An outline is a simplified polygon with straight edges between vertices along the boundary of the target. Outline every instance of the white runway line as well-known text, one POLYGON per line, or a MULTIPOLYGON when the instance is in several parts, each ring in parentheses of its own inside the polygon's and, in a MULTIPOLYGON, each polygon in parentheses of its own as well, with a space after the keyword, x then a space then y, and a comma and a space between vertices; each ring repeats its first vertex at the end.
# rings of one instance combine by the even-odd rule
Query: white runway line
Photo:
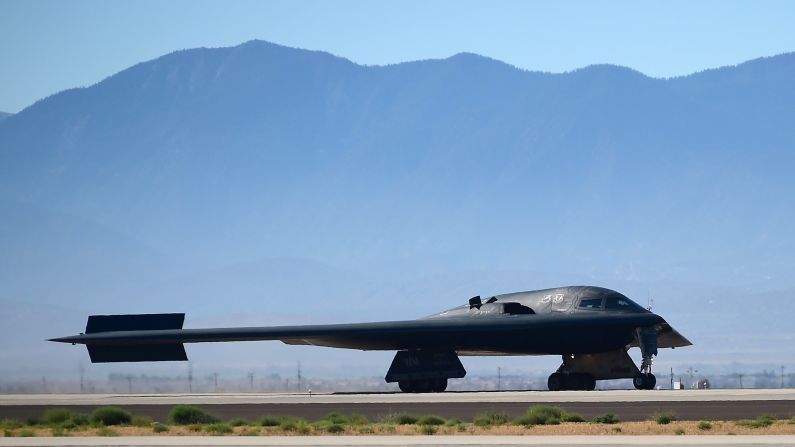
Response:
POLYGON ((722 389, 718 390, 644 390, 574 391, 549 392, 545 391, 485 392, 454 392, 421 394, 401 393, 347 394, 315 394, 281 393, 174 394, 52 394, 0 395, 0 406, 19 405, 125 405, 148 404, 253 404, 271 403, 277 404, 326 403, 420 403, 435 402, 446 403, 469 402, 518 402, 523 403, 546 402, 645 402, 728 401, 795 400, 795 389, 722 389))
POLYGON ((539 445, 572 446, 582 445, 593 446, 711 446, 720 445, 741 447, 757 445, 778 446, 795 445, 795 436, 764 435, 760 436, 737 436, 706 435, 702 436, 284 436, 250 437, 225 436, 221 437, 202 436, 89 437, 0 438, 0 447, 62 446, 66 447, 129 446, 154 447, 187 446, 303 446, 452 446, 539 445))

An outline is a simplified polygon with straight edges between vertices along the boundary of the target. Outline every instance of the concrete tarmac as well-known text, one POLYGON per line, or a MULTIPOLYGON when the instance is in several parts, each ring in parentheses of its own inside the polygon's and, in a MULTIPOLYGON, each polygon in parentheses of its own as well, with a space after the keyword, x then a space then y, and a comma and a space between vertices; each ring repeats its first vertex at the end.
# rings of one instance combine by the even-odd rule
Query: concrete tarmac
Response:
POLYGON ((448 418, 471 420, 473 416, 487 410, 500 411, 514 417, 524 413, 529 406, 540 404, 555 405, 588 418, 610 412, 625 421, 647 420, 657 411, 673 411, 680 420, 731 420, 753 418, 761 414, 768 414, 781 418, 795 417, 795 389, 770 389, 765 390, 661 390, 643 391, 633 390, 544 392, 536 391, 476 392, 454 392, 423 394, 389 393, 349 394, 268 393, 139 395, 123 394, 0 395, 0 418, 24 419, 41 415, 48 408, 59 407, 86 414, 96 407, 110 405, 124 407, 136 414, 149 416, 156 420, 164 420, 173 405, 180 404, 196 405, 224 419, 240 417, 253 420, 265 414, 301 417, 314 421, 331 412, 363 414, 374 421, 396 411, 422 414, 435 414, 448 418))
POLYGON ((253 437, 171 436, 121 437, 116 438, 100 437, 0 438, 0 447, 61 446, 71 447, 128 446, 154 447, 159 446, 297 446, 305 447, 322 446, 508 446, 520 445, 573 447, 586 445, 592 447, 613 446, 724 446, 745 447, 762 445, 767 446, 788 446, 795 445, 795 436, 729 436, 707 435, 705 436, 285 436, 253 437))

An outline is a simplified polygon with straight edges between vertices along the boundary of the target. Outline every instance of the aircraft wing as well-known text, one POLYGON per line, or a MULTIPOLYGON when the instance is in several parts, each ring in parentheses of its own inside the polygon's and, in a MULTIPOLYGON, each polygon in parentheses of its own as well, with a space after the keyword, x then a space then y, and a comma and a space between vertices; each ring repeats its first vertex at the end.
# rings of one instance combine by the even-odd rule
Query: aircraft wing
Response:
MULTIPOLYGON (((367 323, 290 326, 190 329, 183 329, 184 314, 147 314, 143 315, 102 315, 89 317, 85 333, 74 336, 51 339, 57 342, 87 345, 92 362, 119 362, 187 360, 183 343, 279 340, 287 344, 320 346, 367 350, 448 349, 467 351, 481 351, 506 352, 506 340, 513 341, 517 347, 524 347, 536 339, 539 343, 583 329, 597 333, 601 330, 614 330, 618 326, 628 328, 658 324, 663 321, 659 316, 652 314, 619 315, 611 318, 562 318, 558 315, 533 315, 487 316, 472 318, 434 318, 414 320, 367 323)), ((529 352, 517 350, 516 354, 529 352)))

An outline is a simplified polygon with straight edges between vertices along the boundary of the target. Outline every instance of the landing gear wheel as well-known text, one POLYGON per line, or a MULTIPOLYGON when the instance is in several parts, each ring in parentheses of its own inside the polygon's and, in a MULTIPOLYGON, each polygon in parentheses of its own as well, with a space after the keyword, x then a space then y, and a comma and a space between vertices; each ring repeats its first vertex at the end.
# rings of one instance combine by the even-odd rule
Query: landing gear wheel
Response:
POLYGON ((583 374, 582 379, 583 377, 583 385, 582 389, 586 391, 591 391, 595 390, 596 385, 596 381, 593 375, 589 374, 583 374))
POLYGON ((579 390, 582 385, 581 375, 576 373, 572 373, 568 374, 563 374, 563 380, 564 388, 562 389, 569 390, 579 390))
POLYGON ((640 390, 647 389, 647 379, 646 374, 640 373, 633 378, 633 384, 636 389, 640 390))
POLYGON ((414 381, 415 387, 415 392, 422 393, 427 393, 432 391, 432 387, 433 385, 432 381, 428 379, 418 380, 414 381))
POLYGON ((648 388, 647 389, 651 390, 655 389, 656 383, 656 378, 652 373, 648 373, 647 378, 648 383, 647 384, 648 388))
POLYGON ((558 391, 563 389, 564 381, 563 374, 556 372, 549 376, 547 384, 550 391, 558 391))
POLYGON ((433 392, 441 392, 445 391, 448 384, 448 380, 447 378, 443 378, 441 379, 437 379, 433 382, 432 389, 433 392))
POLYGON ((640 373, 633 378, 633 384, 636 389, 643 390, 651 390, 655 388, 656 384, 656 377, 650 373, 646 374, 640 373))
POLYGON ((399 381, 398 384, 400 390, 407 393, 414 392, 414 383, 411 381, 399 381))

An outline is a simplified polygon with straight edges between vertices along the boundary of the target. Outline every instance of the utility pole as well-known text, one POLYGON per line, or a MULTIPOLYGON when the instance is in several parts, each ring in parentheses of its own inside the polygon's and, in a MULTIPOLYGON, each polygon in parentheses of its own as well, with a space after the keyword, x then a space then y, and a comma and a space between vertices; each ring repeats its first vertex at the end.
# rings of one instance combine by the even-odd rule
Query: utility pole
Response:
POLYGON ((250 384, 250 391, 254 392, 254 372, 249 372, 248 375, 249 380, 250 384))
POLYGON ((213 372, 214 388, 214 392, 218 393, 218 374, 216 371, 214 374, 213 372))
POLYGON ((132 392, 132 381, 133 377, 131 374, 127 376, 128 384, 128 393, 131 394, 132 392))
POLYGON ((301 369, 301 365, 300 361, 298 361, 297 366, 297 391, 301 392, 302 380, 301 369))
POLYGON ((671 366, 670 371, 670 387, 673 391, 674 387, 674 376, 673 369, 671 366))
POLYGON ((784 388, 784 372, 785 366, 782 365, 781 368, 781 388, 784 388))
POLYGON ((741 373, 738 374, 739 379, 739 383, 740 389, 743 389, 743 381, 742 383, 743 374, 741 373))
POLYGON ((188 362, 188 374, 187 378, 188 380, 188 389, 189 393, 192 393, 192 388, 193 372, 192 363, 188 362))
POLYGON ((82 394, 84 391, 84 380, 85 370, 84 365, 82 361, 80 361, 79 364, 80 384, 80 393, 82 394))
POLYGON ((501 391, 501 367, 498 366, 498 385, 497 387, 498 391, 501 391))

